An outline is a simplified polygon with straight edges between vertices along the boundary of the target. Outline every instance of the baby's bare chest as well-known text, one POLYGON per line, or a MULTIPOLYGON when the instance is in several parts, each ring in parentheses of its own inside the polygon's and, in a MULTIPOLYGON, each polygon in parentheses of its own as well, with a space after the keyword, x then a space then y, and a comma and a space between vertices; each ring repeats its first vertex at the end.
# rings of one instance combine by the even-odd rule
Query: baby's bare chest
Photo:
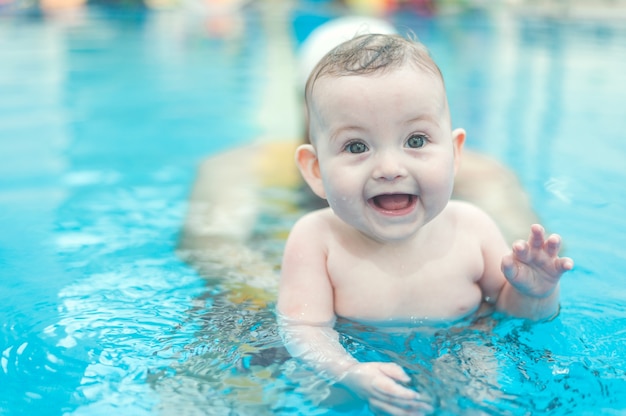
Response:
POLYGON ((483 270, 482 257, 479 249, 468 247, 462 250, 455 250, 453 246, 443 250, 426 248, 420 252, 386 252, 366 251, 357 255, 348 251, 336 253, 329 253, 327 268, 334 290, 335 311, 338 315, 359 319, 378 320, 402 318, 411 318, 453 319, 462 317, 470 313, 480 305, 482 297, 478 282, 483 270))

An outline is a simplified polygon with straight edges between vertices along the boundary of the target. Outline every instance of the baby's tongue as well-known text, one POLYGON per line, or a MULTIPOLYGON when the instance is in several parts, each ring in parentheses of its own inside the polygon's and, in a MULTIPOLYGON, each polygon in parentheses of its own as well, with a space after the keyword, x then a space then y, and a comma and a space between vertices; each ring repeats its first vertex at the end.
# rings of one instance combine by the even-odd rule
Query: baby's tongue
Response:
POLYGON ((410 203, 410 196, 406 194, 387 194, 376 196, 374 199, 375 204, 380 208, 391 211, 396 210, 402 209, 408 207, 410 203))

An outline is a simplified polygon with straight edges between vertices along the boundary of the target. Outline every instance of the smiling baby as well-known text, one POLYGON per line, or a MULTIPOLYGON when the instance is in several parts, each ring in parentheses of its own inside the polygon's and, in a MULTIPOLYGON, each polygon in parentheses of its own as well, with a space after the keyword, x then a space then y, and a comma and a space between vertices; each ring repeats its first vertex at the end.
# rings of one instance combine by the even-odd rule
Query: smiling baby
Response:
POLYGON ((416 392, 400 384, 409 378, 400 367, 392 363, 359 363, 344 350, 333 327, 336 316, 377 323, 404 323, 452 321, 470 316, 484 306, 515 316, 537 320, 554 316, 558 312, 560 275, 573 268, 573 260, 558 255, 561 243, 559 235, 545 236, 542 226, 532 225, 528 241, 519 241, 508 247, 500 230, 489 216, 471 204, 450 199, 466 135, 463 129, 452 129, 444 83, 440 71, 421 43, 395 35, 361 35, 336 47, 320 61, 309 76, 305 93, 310 143, 298 147, 295 159, 304 179, 316 195, 327 200, 330 207, 304 215, 293 227, 284 250, 278 306, 289 352, 344 384, 354 393, 368 401, 372 410, 392 413, 399 409, 426 412, 430 409, 416 392))

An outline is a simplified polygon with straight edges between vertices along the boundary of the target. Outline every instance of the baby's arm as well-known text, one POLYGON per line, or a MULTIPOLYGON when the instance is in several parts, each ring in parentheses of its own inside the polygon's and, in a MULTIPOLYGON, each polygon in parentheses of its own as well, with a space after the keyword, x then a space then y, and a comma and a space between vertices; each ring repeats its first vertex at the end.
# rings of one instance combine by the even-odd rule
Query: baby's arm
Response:
POLYGON ((573 268, 573 262, 570 258, 558 256, 561 243, 560 237, 554 234, 545 239, 543 227, 536 224, 531 226, 531 232, 528 241, 519 240, 512 244, 512 250, 508 248, 496 224, 482 211, 470 211, 472 227, 477 227, 473 231, 482 237, 484 264, 483 275, 479 283, 487 301, 495 304, 496 309, 516 317, 538 320, 550 318, 558 313, 559 303, 559 281, 562 274, 573 268))
POLYGON ((496 306, 516 316, 534 319, 545 319, 556 315, 559 307, 559 280, 562 275, 573 268, 573 260, 567 257, 559 257, 561 239, 559 235, 553 234, 545 238, 543 226, 536 224, 531 227, 531 233, 528 241, 518 241, 513 244, 512 251, 503 257, 501 264, 502 272, 509 283, 503 287, 496 306))
POLYGON ((293 228, 288 239, 284 254, 278 302, 279 321, 285 344, 291 355, 302 360, 317 373, 344 385, 355 394, 368 401, 372 410, 385 412, 389 414, 418 413, 430 411, 430 406, 419 400, 419 394, 399 384, 410 380, 402 368, 395 363, 360 363, 345 350, 339 341, 339 337, 333 326, 335 318, 333 288, 326 270, 326 254, 323 242, 328 237, 329 229, 316 212, 303 217, 293 228))

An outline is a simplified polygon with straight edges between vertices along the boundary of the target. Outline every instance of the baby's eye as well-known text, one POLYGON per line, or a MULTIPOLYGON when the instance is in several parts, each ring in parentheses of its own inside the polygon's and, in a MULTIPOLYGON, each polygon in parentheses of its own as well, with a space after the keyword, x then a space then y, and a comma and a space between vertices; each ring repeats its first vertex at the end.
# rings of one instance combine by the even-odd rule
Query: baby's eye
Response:
POLYGON ((427 142, 427 138, 425 135, 421 134, 415 134, 411 136, 410 136, 407 141, 406 143, 407 147, 412 148, 419 148, 423 147, 426 143, 427 142))
POLYGON ((356 142, 352 142, 348 143, 345 147, 345 150, 350 153, 355 153, 355 154, 367 152, 365 151, 369 150, 367 146, 367 145, 361 142, 355 141, 356 142))

